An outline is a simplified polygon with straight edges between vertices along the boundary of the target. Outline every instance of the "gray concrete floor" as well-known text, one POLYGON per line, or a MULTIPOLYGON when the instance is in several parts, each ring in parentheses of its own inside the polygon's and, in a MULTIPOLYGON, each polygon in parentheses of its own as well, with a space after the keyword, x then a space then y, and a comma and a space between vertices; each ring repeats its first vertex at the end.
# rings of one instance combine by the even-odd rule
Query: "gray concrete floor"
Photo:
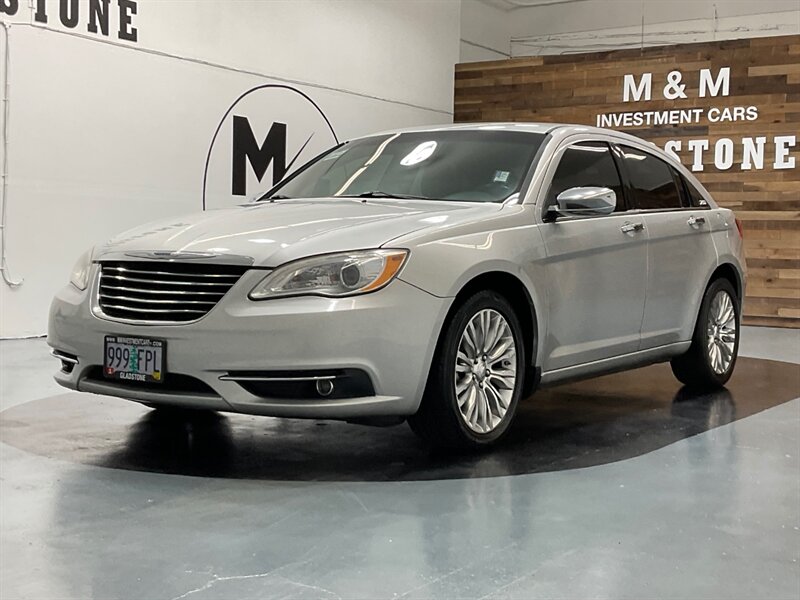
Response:
MULTIPOLYGON (((501 477, 389 482, 306 482, 198 477, 98 467, 26 452, 0 438, 0 598, 233 598, 800 598, 800 398, 634 457, 593 467, 501 477)), ((55 366, 42 340, 0 342, 0 407, 2 411, 65 392, 50 380, 55 366)), ((744 328, 741 355, 800 363, 800 331, 744 328)), ((55 427, 64 415, 55 407, 51 416, 55 427)), ((70 442, 78 447, 87 442, 78 437, 70 442)))

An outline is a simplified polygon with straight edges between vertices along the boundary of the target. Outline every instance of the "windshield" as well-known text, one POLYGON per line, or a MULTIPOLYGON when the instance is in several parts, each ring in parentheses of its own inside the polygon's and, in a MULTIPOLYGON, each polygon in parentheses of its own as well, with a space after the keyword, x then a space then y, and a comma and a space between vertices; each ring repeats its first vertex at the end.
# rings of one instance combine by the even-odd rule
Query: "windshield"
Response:
POLYGON ((488 202, 502 201, 519 192, 534 157, 544 138, 541 134, 513 131, 489 130, 446 130, 438 131, 400 133, 359 139, 345 144, 312 161, 270 191, 265 198, 371 197, 389 197, 488 202))

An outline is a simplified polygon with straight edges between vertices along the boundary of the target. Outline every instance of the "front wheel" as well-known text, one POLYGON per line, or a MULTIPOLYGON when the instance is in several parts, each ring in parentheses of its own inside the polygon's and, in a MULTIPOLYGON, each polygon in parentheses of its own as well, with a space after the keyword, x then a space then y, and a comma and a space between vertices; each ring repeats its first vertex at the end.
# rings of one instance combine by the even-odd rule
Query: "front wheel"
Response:
POLYGON ((671 367, 678 380, 690 387, 697 388, 720 388, 730 379, 737 359, 739 343, 740 311, 738 297, 731 283, 725 279, 717 279, 710 284, 703 298, 691 345, 685 354, 672 359, 671 367))
POLYGON ((510 303, 498 293, 489 290, 476 293, 460 306, 446 325, 436 353, 419 411, 408 420, 411 428, 431 445, 453 448, 478 448, 487 446, 499 440, 506 432, 513 419, 523 389, 526 358, 520 323, 510 303))

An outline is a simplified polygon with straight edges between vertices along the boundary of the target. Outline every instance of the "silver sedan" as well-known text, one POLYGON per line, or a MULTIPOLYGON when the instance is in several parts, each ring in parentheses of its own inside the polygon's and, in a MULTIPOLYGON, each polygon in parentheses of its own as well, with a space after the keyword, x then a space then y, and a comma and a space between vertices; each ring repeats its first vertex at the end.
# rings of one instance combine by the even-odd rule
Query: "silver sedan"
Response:
POLYGON ((48 341, 62 366, 55 379, 70 389, 122 397, 151 406, 226 411, 268 416, 341 419, 369 423, 408 422, 427 442, 452 447, 480 447, 498 441, 509 428, 520 400, 541 386, 667 360, 682 383, 697 387, 723 386, 735 367, 745 278, 741 230, 731 211, 718 207, 696 178, 668 154, 632 136, 589 127, 546 124, 480 124, 394 131, 355 139, 327 151, 293 173, 258 200, 239 207, 169 219, 126 232, 84 254, 51 306, 48 341))

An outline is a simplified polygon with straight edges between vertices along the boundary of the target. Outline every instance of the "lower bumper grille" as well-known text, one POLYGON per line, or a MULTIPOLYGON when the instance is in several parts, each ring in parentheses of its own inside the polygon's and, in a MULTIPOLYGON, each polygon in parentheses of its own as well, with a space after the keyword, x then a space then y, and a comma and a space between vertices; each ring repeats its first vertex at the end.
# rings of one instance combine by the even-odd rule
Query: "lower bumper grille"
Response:
POLYGON ((267 399, 280 399, 313 400, 326 399, 331 400, 375 396, 375 390, 368 374, 361 369, 333 369, 317 371, 251 371, 231 372, 219 378, 224 381, 234 381, 251 394, 267 399))
POLYGON ((106 262, 101 264, 101 270, 98 294, 99 307, 106 316, 113 319, 142 322, 187 322, 199 319, 210 311, 247 270, 245 266, 167 262, 106 262))

